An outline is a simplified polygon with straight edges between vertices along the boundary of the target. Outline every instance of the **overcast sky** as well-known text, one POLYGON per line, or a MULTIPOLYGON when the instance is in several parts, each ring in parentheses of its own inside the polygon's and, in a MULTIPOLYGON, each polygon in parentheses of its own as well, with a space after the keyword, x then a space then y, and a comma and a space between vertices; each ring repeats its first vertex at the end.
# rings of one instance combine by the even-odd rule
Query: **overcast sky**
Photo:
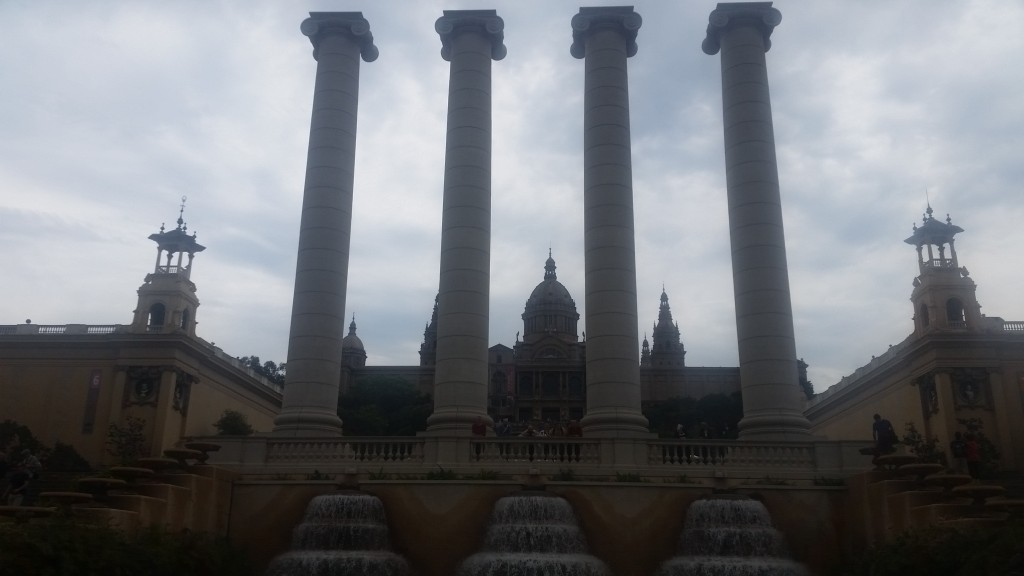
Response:
MULTIPOLYGON (((309 11, 360 10, 369 21, 381 57, 361 66, 354 209, 347 315, 354 314, 371 365, 414 364, 437 289, 448 70, 433 23, 444 9, 495 8, 505 21, 506 59, 494 63, 491 343, 513 344, 526 298, 542 277, 549 246, 583 318, 582 112, 583 62, 570 57, 571 18, 581 4, 550 1, 210 1, 60 2, 44 0, 1 0, 0 16, 0 324, 130 324, 138 287, 153 266, 156 246, 146 237, 177 218, 181 196, 188 196, 184 219, 208 249, 196 257, 192 278, 199 288, 198 334, 233 355, 285 361, 315 62, 299 25, 309 11)), ((1024 321, 1020 284, 1024 233, 1024 96, 1024 3, 1000 1, 868 0, 856 1, 775 1, 783 16, 767 55, 799 357, 810 363, 810 378, 820 392, 912 332, 911 282, 917 271, 915 248, 903 243, 926 206, 926 190, 937 215, 963 227, 957 253, 976 281, 983 314, 1024 321)), ((736 366, 737 356, 725 193, 719 58, 700 51, 714 1, 637 1, 642 20, 637 53, 629 62, 640 335, 651 332, 664 284, 692 366, 736 366)))

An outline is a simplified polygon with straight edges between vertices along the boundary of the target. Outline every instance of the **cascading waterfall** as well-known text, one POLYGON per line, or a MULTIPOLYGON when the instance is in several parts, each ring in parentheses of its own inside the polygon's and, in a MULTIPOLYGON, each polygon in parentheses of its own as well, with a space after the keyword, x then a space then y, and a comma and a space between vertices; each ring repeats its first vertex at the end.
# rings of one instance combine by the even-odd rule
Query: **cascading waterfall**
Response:
POLYGON ((693 502, 688 509, 678 548, 679 555, 663 563, 655 576, 807 576, 807 571, 803 566, 789 559, 782 533, 773 528, 770 516, 762 503, 745 497, 725 496, 702 499, 693 502))
POLYGON ((482 551, 467 558, 458 571, 458 576, 609 576, 610 572, 603 562, 588 553, 586 542, 570 503, 563 498, 540 491, 526 491, 498 499, 492 512, 482 551))
POLYGON ((409 576, 412 572, 405 559, 389 550, 390 542, 384 508, 379 498, 365 493, 344 491, 314 497, 307 507, 303 521, 293 532, 292 550, 275 558, 267 569, 266 576, 409 576))

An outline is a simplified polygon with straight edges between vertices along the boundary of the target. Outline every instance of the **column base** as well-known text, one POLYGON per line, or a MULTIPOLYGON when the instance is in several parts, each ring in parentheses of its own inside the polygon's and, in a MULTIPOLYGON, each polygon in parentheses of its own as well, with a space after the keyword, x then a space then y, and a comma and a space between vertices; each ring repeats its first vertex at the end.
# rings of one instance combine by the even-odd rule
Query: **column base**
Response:
POLYGON ((300 437, 304 436, 323 437, 339 437, 343 435, 343 422, 336 414, 321 410, 305 409, 303 410, 293 410, 281 413, 275 418, 272 436, 285 437, 300 437))
POLYGON ((648 420, 640 413, 612 410, 588 411, 581 421, 585 436, 598 437, 646 437, 651 435, 648 420))
POLYGON ((434 412, 427 419, 426 435, 467 436, 472 435, 472 427, 478 418, 482 419, 488 428, 493 428, 494 421, 487 413, 464 410, 443 410, 434 412))
POLYGON ((809 431, 810 423, 801 413, 794 414, 776 413, 761 415, 745 415, 738 424, 738 437, 742 440, 765 441, 810 441, 812 438, 809 431))

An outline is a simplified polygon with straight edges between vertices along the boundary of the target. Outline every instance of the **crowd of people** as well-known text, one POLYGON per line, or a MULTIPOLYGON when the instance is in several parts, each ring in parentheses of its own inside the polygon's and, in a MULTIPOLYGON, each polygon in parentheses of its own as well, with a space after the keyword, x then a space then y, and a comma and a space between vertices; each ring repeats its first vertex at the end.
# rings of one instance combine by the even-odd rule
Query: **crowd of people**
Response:
MULTIPOLYGON (((577 420, 571 420, 558 422, 546 421, 533 421, 526 423, 512 423, 508 418, 504 418, 493 425, 494 434, 499 437, 583 437, 583 428, 577 420)), ((486 436, 488 432, 488 426, 481 416, 472 424, 472 432, 474 436, 486 436)))
MULTIPOLYGON (((978 479, 982 475, 983 459, 981 443, 978 434, 970 431, 966 433, 956 431, 950 445, 951 465, 949 470, 955 474, 964 474, 978 479)), ((874 444, 874 453, 873 464, 879 465, 878 457, 894 453, 900 440, 890 421, 884 418, 879 414, 873 414, 872 433, 874 444)))

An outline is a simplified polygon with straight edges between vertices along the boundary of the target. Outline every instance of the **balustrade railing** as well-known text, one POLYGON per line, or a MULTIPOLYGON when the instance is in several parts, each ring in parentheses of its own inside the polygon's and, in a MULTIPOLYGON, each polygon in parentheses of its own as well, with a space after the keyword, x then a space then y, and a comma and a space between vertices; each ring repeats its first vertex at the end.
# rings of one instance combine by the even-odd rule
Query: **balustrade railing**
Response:
POLYGON ((1024 321, 1005 321, 1003 324, 1003 331, 1020 332, 1024 332, 1024 321))
POLYGON ((815 463, 813 444, 763 444, 734 441, 714 441, 696 442, 684 441, 656 441, 648 443, 648 464, 654 466, 702 467, 712 466, 777 469, 782 468, 792 469, 813 467, 815 463))
POLYGON ((470 457, 471 461, 500 464, 506 462, 543 462, 565 464, 600 464, 600 442, 596 440, 557 438, 514 438, 474 439, 471 443, 470 457))
POLYGON ((270 440, 267 449, 267 463, 329 463, 360 462, 383 463, 394 462, 417 463, 423 462, 423 441, 417 438, 387 438, 331 439, 317 440, 270 440))

